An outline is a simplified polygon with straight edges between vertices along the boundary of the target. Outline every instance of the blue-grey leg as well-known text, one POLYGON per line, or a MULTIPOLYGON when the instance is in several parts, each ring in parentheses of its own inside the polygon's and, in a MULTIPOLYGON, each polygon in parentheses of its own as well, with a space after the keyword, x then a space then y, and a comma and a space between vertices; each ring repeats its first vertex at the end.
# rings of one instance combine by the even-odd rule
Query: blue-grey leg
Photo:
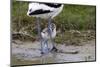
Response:
POLYGON ((48 40, 46 40, 45 43, 47 46, 47 50, 48 48, 47 52, 49 50, 48 45, 48 40))
POLYGON ((43 40, 45 41, 41 41, 43 42, 42 45, 43 49, 43 53, 46 54, 49 52, 48 47, 48 40, 43 40))
POLYGON ((40 18, 36 18, 37 23, 36 21, 37 25, 37 27, 39 39, 41 46, 41 54, 43 54, 43 50, 42 43, 41 31, 40 22, 40 18))

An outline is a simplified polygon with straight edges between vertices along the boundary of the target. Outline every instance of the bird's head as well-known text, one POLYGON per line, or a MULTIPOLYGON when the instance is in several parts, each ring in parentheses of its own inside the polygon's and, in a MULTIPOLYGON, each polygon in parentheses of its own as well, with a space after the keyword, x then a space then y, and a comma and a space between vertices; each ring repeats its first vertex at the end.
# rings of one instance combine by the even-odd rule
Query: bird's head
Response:
POLYGON ((53 23, 51 23, 50 27, 53 31, 55 29, 56 31, 56 25, 53 23))

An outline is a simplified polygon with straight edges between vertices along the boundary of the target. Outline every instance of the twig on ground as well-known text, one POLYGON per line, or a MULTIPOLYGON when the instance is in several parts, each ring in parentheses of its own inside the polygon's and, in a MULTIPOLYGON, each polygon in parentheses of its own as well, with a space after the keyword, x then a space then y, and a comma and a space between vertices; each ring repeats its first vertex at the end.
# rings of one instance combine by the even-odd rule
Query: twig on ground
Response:
POLYGON ((33 38, 35 37, 31 35, 26 32, 14 32, 12 33, 13 35, 20 34, 25 35, 30 37, 33 38))

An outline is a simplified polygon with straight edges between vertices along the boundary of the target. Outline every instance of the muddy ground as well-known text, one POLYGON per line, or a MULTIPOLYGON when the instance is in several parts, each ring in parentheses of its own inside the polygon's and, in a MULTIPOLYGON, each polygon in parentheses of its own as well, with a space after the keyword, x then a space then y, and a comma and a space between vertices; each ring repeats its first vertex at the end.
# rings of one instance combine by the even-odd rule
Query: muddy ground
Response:
MULTIPOLYGON (((12 42, 12 55, 11 59, 12 65, 21 65, 34 64, 38 64, 53 63, 59 63, 68 62, 72 62, 87 61, 95 61, 95 40, 92 40, 87 42, 79 43, 82 45, 78 46, 74 45, 58 44, 55 43, 57 48, 58 49, 64 52, 60 53, 62 52, 50 52, 47 54, 41 55, 40 47, 40 43, 38 41, 32 42, 28 41, 24 42, 17 40, 16 40, 12 42), (77 53, 69 53, 72 52, 76 52, 77 50, 77 53)), ((49 41, 49 47, 51 50, 52 46, 51 43, 49 41)))

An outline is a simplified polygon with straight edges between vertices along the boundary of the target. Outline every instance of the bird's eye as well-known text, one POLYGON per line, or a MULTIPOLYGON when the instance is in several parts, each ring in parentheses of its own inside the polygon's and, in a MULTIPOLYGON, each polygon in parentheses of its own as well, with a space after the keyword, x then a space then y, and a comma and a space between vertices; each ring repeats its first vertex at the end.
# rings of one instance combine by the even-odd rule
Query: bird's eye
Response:
POLYGON ((43 33, 45 33, 44 31, 43 33))

